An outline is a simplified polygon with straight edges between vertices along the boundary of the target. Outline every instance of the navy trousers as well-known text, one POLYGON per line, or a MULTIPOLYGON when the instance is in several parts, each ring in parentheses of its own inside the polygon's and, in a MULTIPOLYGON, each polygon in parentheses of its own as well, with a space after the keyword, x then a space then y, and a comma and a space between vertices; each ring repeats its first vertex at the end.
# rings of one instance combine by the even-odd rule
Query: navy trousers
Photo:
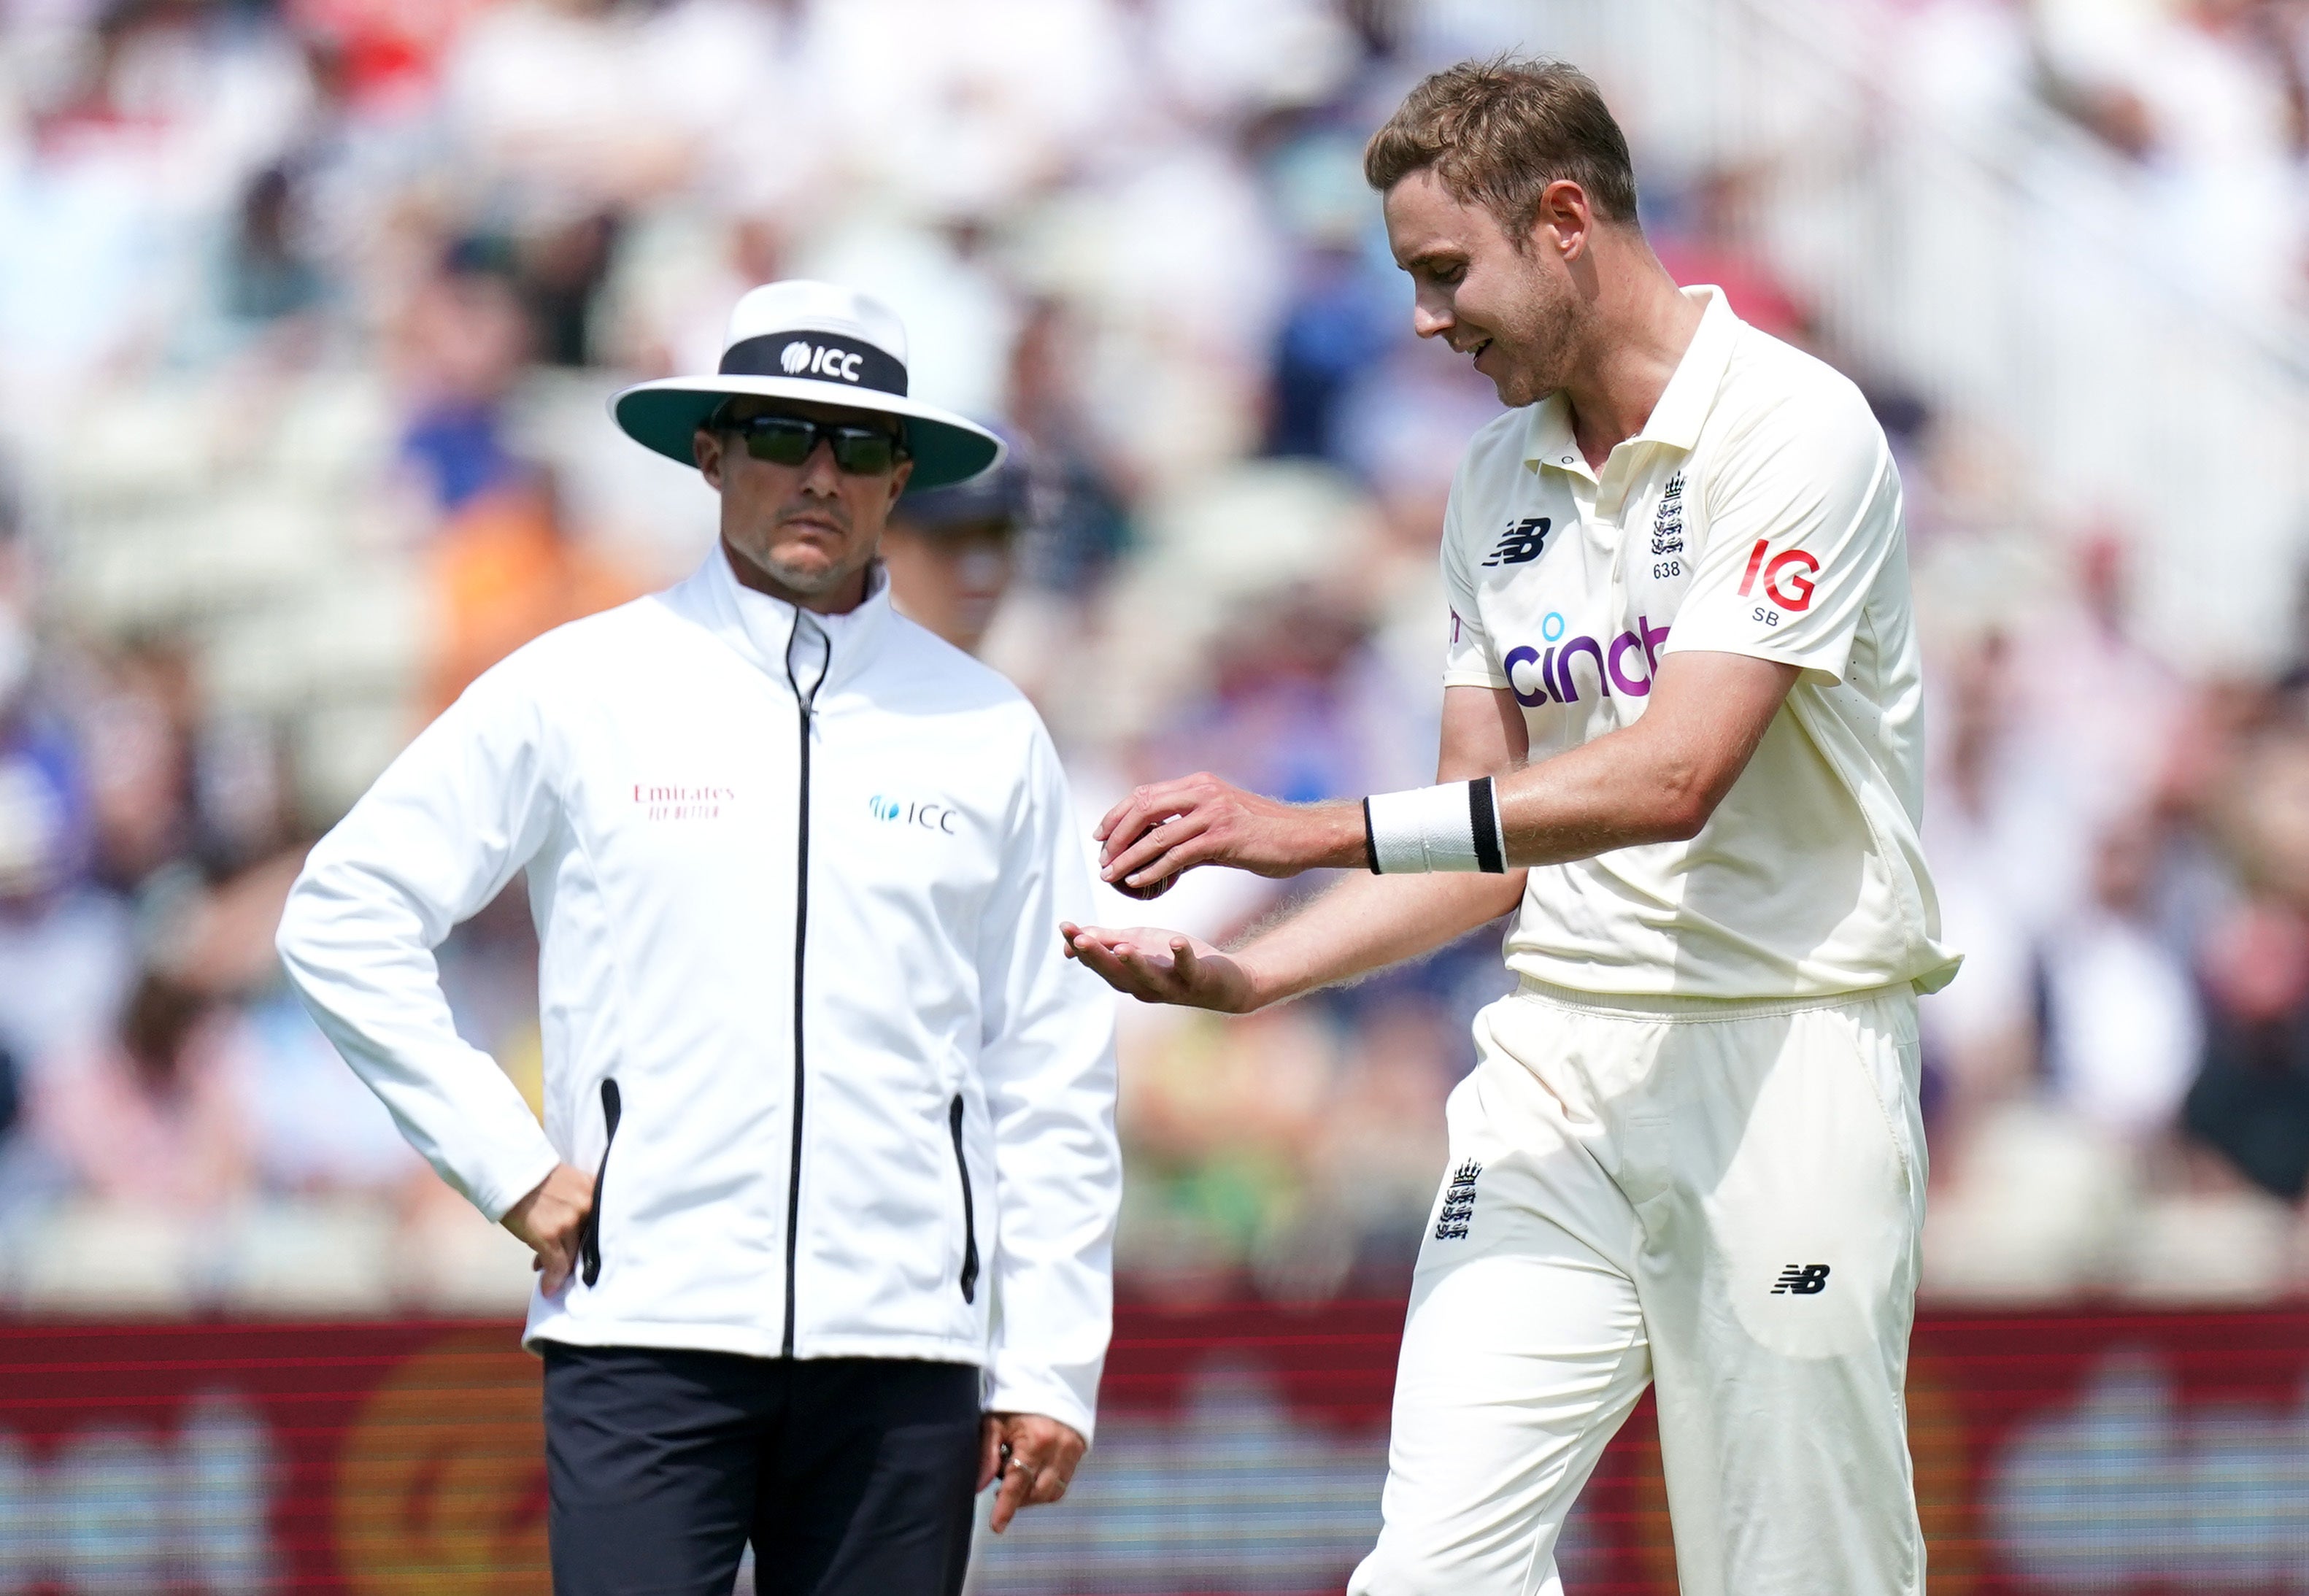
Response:
POLYGON ((956 1596, 964 1577, 971 1539, 981 1418, 979 1370, 958 1364, 859 1359, 795 1361, 700 1351, 549 1345, 544 1346, 549 1539, 556 1596, 729 1596, 745 1547, 753 1545, 758 1596, 956 1596))

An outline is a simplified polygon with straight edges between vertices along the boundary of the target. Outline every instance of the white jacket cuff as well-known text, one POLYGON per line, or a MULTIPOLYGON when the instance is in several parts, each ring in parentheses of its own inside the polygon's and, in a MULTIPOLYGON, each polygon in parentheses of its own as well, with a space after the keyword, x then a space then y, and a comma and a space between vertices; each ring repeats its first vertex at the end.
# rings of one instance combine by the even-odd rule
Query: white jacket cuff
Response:
POLYGON ((474 1203, 492 1223, 500 1223, 510 1209, 536 1189, 562 1162, 540 1129, 538 1152, 523 1164, 506 1163, 509 1178, 498 1179, 495 1170, 487 1173, 471 1188, 474 1203))
POLYGON ((989 1412, 1040 1414, 1058 1420, 1077 1430, 1088 1445, 1094 1438, 1094 1416, 1091 1404, 1064 1381, 1045 1369, 1033 1367, 998 1351, 990 1372, 985 1406, 989 1412))

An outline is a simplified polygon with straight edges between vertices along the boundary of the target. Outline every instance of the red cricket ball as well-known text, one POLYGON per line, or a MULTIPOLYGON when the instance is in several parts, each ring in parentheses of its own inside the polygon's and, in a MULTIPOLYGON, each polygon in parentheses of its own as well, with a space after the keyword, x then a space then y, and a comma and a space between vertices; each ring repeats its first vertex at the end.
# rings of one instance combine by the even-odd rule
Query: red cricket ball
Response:
MULTIPOLYGON (((1156 882, 1144 886, 1134 887, 1124 878, 1117 878, 1111 884, 1125 895, 1139 901, 1152 901, 1167 893, 1177 882, 1180 873, 1174 872, 1156 882)), ((1160 825, 1169 824, 1167 819, 1148 827, 1133 839, 1130 846, 1134 846, 1160 825)))

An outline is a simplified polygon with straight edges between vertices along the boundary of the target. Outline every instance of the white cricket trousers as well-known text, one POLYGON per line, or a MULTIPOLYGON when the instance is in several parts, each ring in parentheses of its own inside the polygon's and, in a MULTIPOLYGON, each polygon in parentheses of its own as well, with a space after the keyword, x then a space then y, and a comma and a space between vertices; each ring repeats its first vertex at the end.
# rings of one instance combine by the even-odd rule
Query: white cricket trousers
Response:
POLYGON ((1925 1186, 1915 995, 1905 986, 1819 1000, 1601 999, 1528 982, 1477 1017, 1478 1065, 1449 1100, 1450 1164, 1421 1247, 1398 1372, 1381 1535, 1349 1584, 1350 1596, 1558 1596, 1553 1546, 1573 1501, 1647 1382, 1653 1383, 1682 1596, 1922 1596, 1924 1556, 1905 1433, 1904 1385, 1925 1186))

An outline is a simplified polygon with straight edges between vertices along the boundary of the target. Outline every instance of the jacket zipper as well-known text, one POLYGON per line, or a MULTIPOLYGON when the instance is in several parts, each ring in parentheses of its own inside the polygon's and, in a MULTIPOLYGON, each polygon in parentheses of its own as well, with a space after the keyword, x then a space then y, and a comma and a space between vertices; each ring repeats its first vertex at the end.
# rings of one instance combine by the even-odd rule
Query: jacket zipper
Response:
POLYGON ((592 1203, 581 1235, 580 1249, 583 1283, 590 1288, 597 1284, 601 1267, 600 1231, 607 1166, 621 1117, 621 1092, 615 1078, 606 1078, 601 1082, 601 1095, 605 1127, 605 1146, 597 1171, 592 1203))
POLYGON ((964 1099, 959 1092, 951 1100, 949 1124, 961 1184, 965 1229, 965 1250, 959 1280, 961 1293, 966 1303, 974 1303, 974 1289, 980 1267, 974 1225, 974 1203, 964 1139, 964 1099))
POLYGON ((809 625, 826 648, 816 675, 805 691, 795 666, 795 649, 804 637, 805 616, 798 608, 786 653, 789 681, 796 698, 799 746, 798 854, 793 976, 791 1131, 785 1252, 785 1288, 782 1355, 790 1359, 795 1355, 797 1267, 806 1080, 803 982, 807 936, 812 740, 814 700, 830 667, 831 640, 819 626, 809 625))

